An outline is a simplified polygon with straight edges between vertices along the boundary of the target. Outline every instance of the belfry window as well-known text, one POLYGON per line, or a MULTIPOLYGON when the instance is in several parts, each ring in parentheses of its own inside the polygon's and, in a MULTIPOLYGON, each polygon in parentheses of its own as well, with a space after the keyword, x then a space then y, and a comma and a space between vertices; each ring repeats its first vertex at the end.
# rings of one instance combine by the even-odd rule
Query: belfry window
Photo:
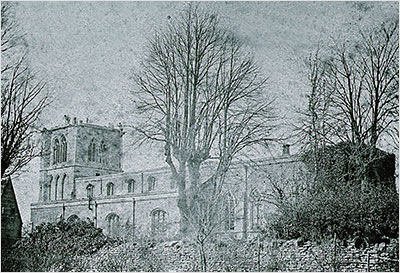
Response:
POLYGON ((105 163, 106 147, 104 141, 102 141, 99 148, 99 162, 101 163, 105 163))
POLYGON ((94 139, 92 139, 89 145, 88 150, 88 161, 93 162, 97 161, 96 160, 96 145, 94 139))
POLYGON ((114 184, 110 182, 110 184, 109 182, 106 186, 106 195, 108 196, 112 196, 114 193, 114 184))
POLYGON ((60 144, 58 139, 57 138, 54 140, 53 149, 53 164, 57 164, 59 162, 60 156, 60 144))
POLYGON ((66 162, 67 160, 67 142, 65 137, 63 136, 61 137, 60 156, 60 162, 66 162))

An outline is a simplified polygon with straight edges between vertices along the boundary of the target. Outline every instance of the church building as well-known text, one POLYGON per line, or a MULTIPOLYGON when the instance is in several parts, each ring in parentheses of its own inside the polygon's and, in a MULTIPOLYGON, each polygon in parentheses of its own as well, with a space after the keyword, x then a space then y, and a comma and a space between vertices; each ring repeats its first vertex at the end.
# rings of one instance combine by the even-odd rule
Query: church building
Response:
MULTIPOLYGON (((110 236, 131 236, 135 234, 154 234, 159 233, 173 235, 178 233, 180 216, 177 204, 178 191, 168 167, 134 172, 124 172, 121 167, 123 129, 85 123, 74 118, 71 122, 67 121, 65 125, 42 131, 42 151, 40 169, 39 193, 38 202, 31 204, 31 219, 33 226, 46 222, 55 222, 61 219, 73 221, 79 218, 93 222, 95 226, 101 228, 110 236)), ((239 236, 253 232, 261 222, 263 213, 274 210, 270 204, 261 201, 259 192, 267 192, 273 183, 268 182, 289 180, 299 175, 298 158, 289 154, 289 145, 284 145, 283 152, 280 156, 248 162, 234 162, 227 177, 225 198, 226 204, 226 219, 221 231, 231 233, 239 236), (257 171, 253 168, 254 164, 260 167, 257 171)))

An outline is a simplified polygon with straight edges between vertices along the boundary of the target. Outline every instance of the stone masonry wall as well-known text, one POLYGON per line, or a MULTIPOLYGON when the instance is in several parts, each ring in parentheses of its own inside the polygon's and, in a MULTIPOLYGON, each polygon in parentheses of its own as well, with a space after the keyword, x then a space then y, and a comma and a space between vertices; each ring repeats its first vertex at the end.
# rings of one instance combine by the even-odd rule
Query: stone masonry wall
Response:
MULTIPOLYGON (((398 244, 398 240, 393 240, 387 245, 374 245, 366 249, 355 249, 353 242, 346 247, 341 247, 336 258, 336 267, 334 263, 333 246, 333 240, 328 240, 320 244, 310 243, 300 244, 299 240, 282 241, 272 240, 258 241, 257 238, 246 242, 229 238, 225 240, 212 241, 205 248, 207 260, 207 271, 244 272, 260 272, 291 271, 306 272, 337 271, 360 272, 375 271, 398 272, 398 261, 385 258, 392 255, 398 244), (369 252, 369 265, 363 257, 367 257, 369 252)), ((198 247, 192 242, 184 240, 158 242, 140 241, 129 242, 116 247, 107 247, 89 257, 84 257, 78 271, 162 271, 166 272, 170 271, 177 272, 200 271, 200 259, 198 247)))
POLYGON ((336 245, 336 259, 335 256, 335 248, 333 240, 330 240, 318 245, 318 244, 307 242, 303 244, 299 244, 300 240, 292 240, 284 242, 279 248, 282 261, 286 264, 286 271, 336 271, 345 272, 350 271, 354 272, 383 271, 398 271, 399 263, 392 257, 394 253, 398 253, 398 239, 392 239, 389 244, 381 243, 363 249, 359 249, 354 246, 354 242, 349 243, 347 247, 336 245))

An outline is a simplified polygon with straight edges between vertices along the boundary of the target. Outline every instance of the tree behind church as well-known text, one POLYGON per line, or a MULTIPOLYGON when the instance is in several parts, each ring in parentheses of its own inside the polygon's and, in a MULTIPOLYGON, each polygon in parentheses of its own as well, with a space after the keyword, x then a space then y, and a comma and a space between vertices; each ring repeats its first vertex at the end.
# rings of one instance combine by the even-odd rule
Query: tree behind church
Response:
POLYGON ((310 89, 308 95, 308 106, 301 117, 298 132, 303 145, 302 158, 309 175, 303 177, 297 181, 299 191, 292 193, 292 196, 302 196, 291 203, 289 198, 281 198, 280 193, 283 189, 278 187, 276 196, 281 214, 274 224, 276 229, 287 237, 319 238, 336 235, 344 240, 355 235, 366 239, 370 242, 376 242, 385 236, 398 237, 398 194, 395 183, 395 155, 383 151, 378 149, 385 137, 398 152, 398 112, 398 18, 388 20, 368 31, 363 31, 356 41, 343 43, 337 42, 333 48, 319 48, 308 60, 308 77, 310 89))
POLYGON ((140 73, 136 74, 137 91, 133 92, 137 100, 137 109, 142 119, 135 127, 140 136, 141 141, 155 141, 163 143, 165 160, 169 166, 178 189, 178 206, 181 217, 180 232, 187 231, 192 210, 198 206, 199 200, 197 193, 206 187, 215 198, 205 198, 213 201, 223 192, 224 175, 229 168, 233 158, 250 145, 266 141, 272 128, 271 123, 272 118, 271 111, 272 99, 265 94, 266 79, 261 74, 252 56, 246 52, 244 43, 222 25, 217 15, 204 11, 197 5, 191 5, 176 17, 168 17, 168 24, 162 31, 158 31, 149 42, 140 73), (206 178, 201 176, 201 168, 206 162, 213 161, 215 165, 206 178))

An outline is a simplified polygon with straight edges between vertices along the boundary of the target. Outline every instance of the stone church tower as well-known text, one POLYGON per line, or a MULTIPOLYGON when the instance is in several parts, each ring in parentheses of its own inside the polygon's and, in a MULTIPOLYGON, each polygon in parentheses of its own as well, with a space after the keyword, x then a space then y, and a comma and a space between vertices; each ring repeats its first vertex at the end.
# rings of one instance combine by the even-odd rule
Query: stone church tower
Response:
MULTIPOLYGON (((73 120, 66 117, 65 125, 42 131, 42 147, 38 202, 31 203, 31 220, 33 226, 46 222, 55 222, 60 220, 73 221, 77 219, 88 220, 108 235, 117 237, 126 236, 132 237, 136 234, 148 234, 165 238, 166 234, 174 235, 178 234, 181 216, 178 207, 178 190, 169 168, 165 167, 131 172, 123 172, 121 167, 123 130, 73 120)), ((269 192, 267 181, 288 181, 297 175, 298 158, 289 155, 289 148, 286 144, 283 154, 274 158, 267 158, 249 162, 234 162, 226 175, 223 200, 224 219, 221 219, 220 232, 246 236, 256 231, 262 220, 261 212, 265 212, 271 209, 267 203, 260 201, 259 192, 269 192), (254 167, 249 170, 248 165, 254 167)), ((201 170, 205 178, 215 165, 209 164, 201 170)))
POLYGON ((177 192, 169 171, 165 168, 160 168, 135 172, 123 172, 121 167, 122 151, 122 129, 91 124, 73 119, 71 123, 68 116, 64 125, 42 130, 42 151, 41 156, 38 201, 31 204, 31 217, 32 227, 47 222, 56 222, 62 219, 69 221, 74 221, 78 219, 91 221, 96 227, 102 228, 107 235, 114 236, 133 236, 136 230, 140 230, 144 232, 154 232, 163 230, 167 224, 172 227, 168 230, 173 232, 179 217, 176 202, 177 192))
POLYGON ((42 152, 40 168, 40 179, 39 183, 40 187, 39 201, 62 200, 70 200, 76 198, 76 179, 82 177, 100 176, 122 172, 121 167, 122 139, 122 130, 80 122, 78 123, 74 117, 73 123, 66 121, 65 125, 42 131, 42 152))

